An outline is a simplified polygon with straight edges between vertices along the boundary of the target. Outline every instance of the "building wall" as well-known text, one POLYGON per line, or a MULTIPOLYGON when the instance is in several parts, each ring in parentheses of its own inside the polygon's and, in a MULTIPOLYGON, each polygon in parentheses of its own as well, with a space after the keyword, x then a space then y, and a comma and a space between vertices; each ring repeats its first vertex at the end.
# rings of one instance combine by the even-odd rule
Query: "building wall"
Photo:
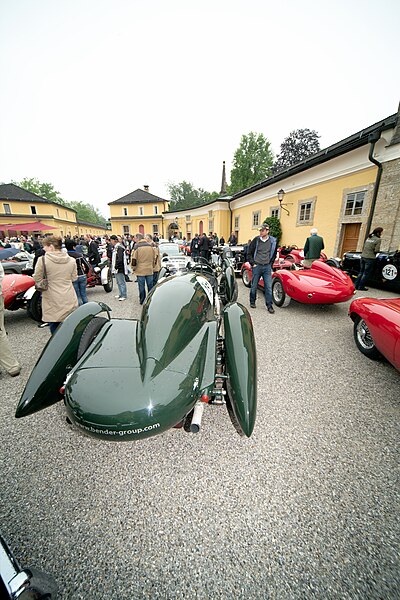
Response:
POLYGON ((110 204, 110 218, 112 230, 111 233, 117 235, 122 235, 126 231, 133 235, 141 231, 152 235, 156 227, 160 235, 163 229, 163 219, 162 214, 166 207, 166 202, 153 202, 155 203, 115 204, 110 204), (157 215, 154 208, 154 207, 157 207, 157 215))
POLYGON ((196 233, 206 233, 207 235, 211 232, 216 233, 220 238, 222 234, 227 239, 230 232, 230 213, 229 204, 226 200, 218 199, 216 201, 201 207, 195 207, 186 211, 171 212, 164 215, 165 233, 167 233, 169 225, 175 222, 178 226, 179 235, 188 239, 192 239, 196 233))

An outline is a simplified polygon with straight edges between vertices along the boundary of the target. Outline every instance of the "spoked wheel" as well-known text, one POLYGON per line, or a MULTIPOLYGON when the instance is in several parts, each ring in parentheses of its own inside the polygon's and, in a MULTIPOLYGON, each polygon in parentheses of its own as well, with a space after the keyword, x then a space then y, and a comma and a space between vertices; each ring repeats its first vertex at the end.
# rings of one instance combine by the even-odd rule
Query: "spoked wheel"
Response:
POLYGON ((113 291, 113 279, 111 269, 109 269, 107 277, 107 283, 103 285, 104 290, 108 293, 113 291))
POLYGON ((272 296, 274 304, 279 307, 284 307, 288 306, 291 300, 290 296, 286 295, 283 284, 280 278, 274 278, 272 285, 272 296))
POLYGON ((366 356, 371 359, 376 360, 382 356, 375 346, 372 336, 366 323, 363 319, 359 319, 358 321, 354 323, 354 336, 356 344, 359 350, 366 356))
POLYGON ((251 286, 251 281, 250 277, 249 272, 247 269, 243 269, 242 274, 242 280, 244 285, 248 288, 252 287, 251 286))

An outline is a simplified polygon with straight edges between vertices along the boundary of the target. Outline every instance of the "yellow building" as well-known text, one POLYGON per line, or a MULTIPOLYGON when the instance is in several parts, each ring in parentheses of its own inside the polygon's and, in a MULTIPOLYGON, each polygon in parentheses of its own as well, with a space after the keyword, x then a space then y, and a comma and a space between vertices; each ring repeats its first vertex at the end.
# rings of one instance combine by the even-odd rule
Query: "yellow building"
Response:
POLYGON ((239 244, 243 244, 257 235, 259 226, 267 217, 278 217, 282 230, 281 244, 303 247, 311 228, 317 228, 325 243, 325 250, 328 255, 342 257, 345 251, 362 249, 365 238, 374 227, 383 226, 382 250, 396 251, 400 246, 400 117, 396 113, 315 154, 302 162, 230 197, 224 195, 207 205, 179 211, 164 213, 165 231, 179 231, 179 236, 190 239, 195 233, 215 232, 227 240, 231 231, 235 232, 239 244))
POLYGON ((79 234, 76 216, 76 210, 48 200, 21 188, 17 184, 0 184, 0 221, 1 225, 11 225, 8 230, 2 230, 7 232, 11 235, 18 233, 52 233, 56 235, 64 236, 68 235, 73 236, 79 234), (26 228, 22 230, 17 226, 20 224, 26 224, 26 228), (37 223, 37 229, 34 228, 37 223))
POLYGON ((234 195, 230 201, 233 227, 241 244, 257 235, 258 228, 265 218, 274 216, 279 218, 282 229, 281 244, 303 247, 312 227, 317 228, 325 243, 325 252, 330 256, 342 257, 345 251, 362 249, 365 238, 374 227, 381 226, 384 230, 382 237, 382 250, 396 250, 400 243, 400 123, 399 115, 395 114, 319 152, 298 164, 234 195))
POLYGON ((1 237, 25 234, 52 234, 64 237, 80 236, 86 233, 95 236, 104 236, 107 231, 106 227, 77 220, 75 209, 48 200, 26 190, 14 184, 0 184, 0 233, 1 237))
POLYGON ((229 234, 231 214, 229 205, 229 201, 220 198, 210 203, 189 209, 164 213, 164 219, 166 235, 169 238, 174 232, 174 230, 179 232, 179 237, 184 237, 189 241, 197 233, 201 235, 204 233, 216 233, 219 238, 222 234, 227 241, 229 234))
POLYGON ((163 212, 168 210, 168 201, 150 193, 148 186, 144 186, 144 190, 138 189, 108 204, 110 208, 110 217, 112 234, 119 235, 135 234, 138 233, 164 236, 163 212))

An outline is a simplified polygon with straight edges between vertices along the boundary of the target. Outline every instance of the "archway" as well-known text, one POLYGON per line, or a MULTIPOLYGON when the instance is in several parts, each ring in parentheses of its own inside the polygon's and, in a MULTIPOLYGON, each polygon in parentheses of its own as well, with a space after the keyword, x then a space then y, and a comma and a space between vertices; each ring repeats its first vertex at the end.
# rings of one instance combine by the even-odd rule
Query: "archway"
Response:
POLYGON ((142 224, 140 225, 139 226, 139 233, 143 235, 144 235, 145 231, 144 230, 144 225, 142 224))
POLYGON ((202 219, 199 223, 199 235, 201 236, 203 233, 203 223, 202 219))

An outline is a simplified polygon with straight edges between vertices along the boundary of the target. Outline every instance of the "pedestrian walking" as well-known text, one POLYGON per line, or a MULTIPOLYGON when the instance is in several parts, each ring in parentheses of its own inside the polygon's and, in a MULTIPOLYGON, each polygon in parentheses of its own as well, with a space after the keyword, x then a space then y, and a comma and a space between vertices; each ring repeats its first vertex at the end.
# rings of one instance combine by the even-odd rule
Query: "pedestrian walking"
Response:
POLYGON ((78 300, 79 306, 88 302, 86 290, 87 284, 87 276, 90 270, 90 266, 87 260, 81 252, 77 251, 76 246, 76 242, 72 239, 68 239, 64 242, 69 256, 76 260, 78 277, 73 283, 78 300))
POLYGON ((379 253, 381 244, 381 237, 383 230, 382 226, 373 230, 369 235, 364 244, 361 256, 361 263, 360 272, 354 284, 356 289, 363 291, 368 291, 368 288, 365 287, 365 283, 373 273, 373 270, 376 263, 376 255, 379 253))
POLYGON ((316 260, 320 258, 321 251, 324 249, 324 241, 322 237, 318 235, 318 231, 317 228, 312 228, 310 231, 310 235, 307 239, 304 246, 304 256, 303 265, 306 267, 311 267, 312 263, 316 260))
POLYGON ((146 285, 149 293, 153 287, 154 277, 155 256, 153 246, 146 240, 142 234, 138 233, 136 236, 137 242, 132 258, 132 262, 131 262, 133 270, 135 270, 139 289, 139 301, 141 305, 144 303, 146 296, 146 285))
POLYGON ((250 294, 250 308, 256 308, 256 297, 258 282, 262 276, 264 283, 265 301, 268 312, 272 314, 275 312, 272 303, 272 268, 277 252, 277 239, 269 235, 269 225, 263 224, 260 229, 260 235, 256 237, 251 241, 248 252, 248 257, 249 261, 252 266, 252 278, 250 294))
POLYGON ((119 295, 115 296, 119 301, 125 301, 127 297, 126 275, 128 274, 128 270, 126 254, 124 245, 121 243, 116 235, 110 235, 110 241, 113 247, 112 260, 112 273, 115 274, 115 277, 119 291, 119 295))
POLYGON ((2 282, 4 275, 4 270, 2 265, 0 262, 0 364, 7 372, 12 377, 20 375, 21 367, 14 355, 6 333, 4 319, 4 299, 2 293, 2 282))

